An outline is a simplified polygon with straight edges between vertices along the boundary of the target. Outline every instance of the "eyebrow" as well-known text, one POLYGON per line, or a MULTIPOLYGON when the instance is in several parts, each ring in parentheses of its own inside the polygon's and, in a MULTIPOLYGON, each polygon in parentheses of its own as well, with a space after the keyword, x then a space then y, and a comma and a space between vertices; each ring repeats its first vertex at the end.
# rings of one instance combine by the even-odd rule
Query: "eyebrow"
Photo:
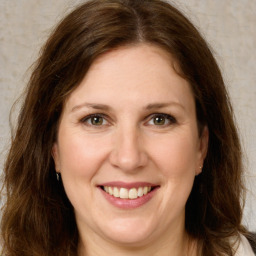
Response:
MULTIPOLYGON (((71 112, 74 112, 80 109, 85 107, 99 110, 103 110, 107 111, 113 109, 109 106, 104 104, 92 103, 85 103, 78 105, 74 106, 71 110, 71 112)), ((169 102, 165 103, 154 103, 148 104, 145 108, 145 110, 159 109, 171 106, 176 106, 181 108, 184 109, 184 106, 177 102, 169 102)))
POLYGON ((106 111, 111 109, 111 107, 107 105, 103 104, 91 103, 83 103, 83 104, 75 106, 71 109, 71 112, 73 112, 85 107, 90 108, 96 109, 99 110, 106 110, 106 111))
POLYGON ((154 103, 150 104, 145 107, 146 110, 159 109, 171 106, 176 106, 181 108, 184 109, 184 106, 177 102, 169 102, 165 103, 154 103))

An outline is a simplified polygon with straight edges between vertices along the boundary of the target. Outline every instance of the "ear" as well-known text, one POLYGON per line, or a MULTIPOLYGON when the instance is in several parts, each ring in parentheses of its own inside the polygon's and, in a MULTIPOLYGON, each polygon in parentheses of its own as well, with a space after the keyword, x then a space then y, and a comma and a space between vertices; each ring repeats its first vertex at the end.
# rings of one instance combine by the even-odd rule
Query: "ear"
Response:
POLYGON ((209 135, 209 130, 207 126, 204 126, 200 137, 199 140, 199 146, 198 153, 199 151, 198 164, 198 168, 196 168, 196 175, 200 174, 202 171, 204 160, 206 157, 208 149, 209 135))
POLYGON ((60 169, 60 164, 59 151, 57 142, 56 141, 53 145, 51 155, 52 153, 53 160, 54 158, 56 172, 60 172, 61 168, 60 169))

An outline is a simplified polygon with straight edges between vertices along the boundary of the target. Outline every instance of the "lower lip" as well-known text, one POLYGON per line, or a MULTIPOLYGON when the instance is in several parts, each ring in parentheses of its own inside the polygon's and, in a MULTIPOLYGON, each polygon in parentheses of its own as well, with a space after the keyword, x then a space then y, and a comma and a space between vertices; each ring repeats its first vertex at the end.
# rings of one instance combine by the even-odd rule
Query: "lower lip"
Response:
POLYGON ((135 199, 125 199, 117 198, 105 192, 105 191, 100 188, 99 188, 106 199, 109 202, 116 207, 123 209, 134 209, 142 206, 146 204, 155 194, 158 188, 158 187, 156 188, 147 194, 142 196, 135 199))

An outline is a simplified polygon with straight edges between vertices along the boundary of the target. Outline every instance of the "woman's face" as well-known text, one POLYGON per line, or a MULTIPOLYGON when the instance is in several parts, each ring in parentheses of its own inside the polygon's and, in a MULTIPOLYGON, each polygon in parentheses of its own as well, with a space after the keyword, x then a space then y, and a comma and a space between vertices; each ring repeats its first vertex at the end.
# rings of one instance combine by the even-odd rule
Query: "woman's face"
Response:
POLYGON ((53 152, 56 168, 61 174, 66 193, 73 207, 79 231, 83 239, 102 239, 123 244, 144 244, 179 233, 184 232, 185 206, 194 181, 195 175, 199 174, 206 152, 208 135, 206 127, 200 139, 198 132, 194 98, 189 84, 175 72, 173 68, 174 60, 164 51, 152 45, 140 44, 140 45, 117 49, 103 55, 94 62, 82 82, 66 101, 60 121, 57 141, 53 147, 53 152))

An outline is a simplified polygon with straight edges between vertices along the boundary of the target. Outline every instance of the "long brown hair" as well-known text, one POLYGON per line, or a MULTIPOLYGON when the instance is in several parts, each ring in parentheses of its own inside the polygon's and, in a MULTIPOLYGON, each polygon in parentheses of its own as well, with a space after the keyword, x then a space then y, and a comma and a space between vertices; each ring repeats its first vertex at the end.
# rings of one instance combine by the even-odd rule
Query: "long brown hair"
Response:
POLYGON ((215 255, 234 255, 230 238, 245 230, 241 227, 242 209, 241 205, 243 194, 241 150, 236 128, 234 124, 232 109, 219 68, 207 44, 195 27, 176 8, 165 2, 158 0, 93 0, 83 4, 62 20, 43 47, 26 90, 26 97, 20 113, 17 128, 5 166, 5 177, 4 184, 7 195, 4 208, 1 228, 4 252, 8 256, 50 256, 77 255, 78 233, 72 207, 65 193, 62 183, 56 180, 54 164, 51 154, 52 146, 56 138, 58 122, 65 99, 77 87, 92 63, 98 56, 112 49, 131 44, 148 43, 161 47, 175 58, 179 66, 177 72, 189 81, 195 97, 199 128, 207 124, 209 131, 209 147, 202 174, 196 177, 194 185, 186 206, 186 229, 189 234, 200 242, 201 254, 206 256, 215 255))

